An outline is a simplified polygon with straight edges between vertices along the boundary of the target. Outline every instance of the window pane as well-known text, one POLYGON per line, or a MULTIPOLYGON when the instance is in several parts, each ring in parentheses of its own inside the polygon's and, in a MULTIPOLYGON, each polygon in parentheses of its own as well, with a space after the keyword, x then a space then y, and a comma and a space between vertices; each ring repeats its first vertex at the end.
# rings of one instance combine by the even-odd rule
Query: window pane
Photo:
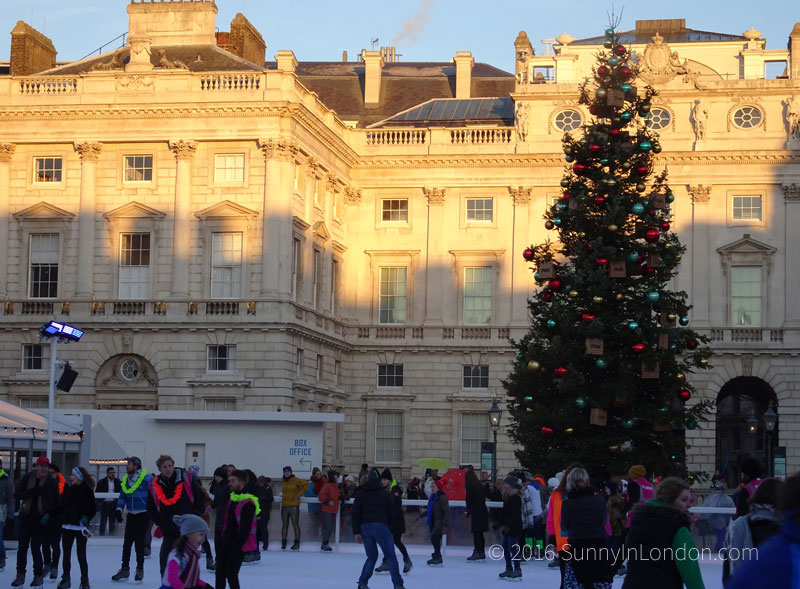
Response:
POLYGON ((467 199, 466 204, 466 220, 472 222, 493 222, 493 199, 489 198, 490 199, 467 199))
POLYGON ((408 199, 386 199, 381 201, 382 203, 382 221, 389 222, 408 222, 408 199))
POLYGON ((731 270, 731 325, 746 326, 761 326, 762 271, 760 266, 733 266, 731 270))
POLYGON ((139 155, 137 156, 124 156, 124 180, 127 182, 148 182, 152 180, 153 155, 139 155))
POLYGON ((236 347, 233 345, 209 345, 207 348, 207 371, 211 372, 216 371, 231 371, 235 370, 235 365, 236 347))
POLYGON ((489 324, 491 320, 492 302, 492 267, 478 267, 476 268, 465 268, 464 281, 464 320, 465 324, 480 325, 489 324))
POLYGON ((211 288, 211 297, 216 298, 240 298, 242 289, 242 255, 243 233, 214 233, 212 237, 211 288))
POLYGON ((379 323, 386 324, 401 324, 406 322, 406 267, 380 268, 379 323))
POLYGON ((754 196, 736 196, 732 197, 732 218, 735 220, 749 220, 762 221, 762 198, 759 194, 754 196))
POLYGON ((376 414, 376 435, 375 439, 376 455, 376 462, 381 463, 402 461, 402 413, 380 412, 376 414))
POLYGON ((30 238, 30 244, 29 263, 30 267, 29 278, 29 297, 34 298, 55 298, 58 294, 58 282, 59 234, 32 234, 30 238))
POLYGON ((217 154, 215 157, 215 182, 244 182, 244 154, 217 154))
POLYGON ((461 463, 466 464, 480 465, 480 455, 481 443, 487 441, 489 432, 488 423, 488 419, 485 413, 463 413, 461 423, 461 463))
POLYGON ((58 157, 40 157, 34 159, 34 182, 61 182, 62 176, 62 158, 58 157))
POLYGON ((124 299, 144 299, 149 297, 149 283, 150 237, 149 233, 129 233, 120 235, 119 298, 124 299))
POLYGON ((23 370, 41 370, 44 366, 44 346, 41 344, 27 344, 23 346, 23 370))
POLYGON ((488 389, 488 379, 489 369, 488 365, 474 366, 465 366, 463 368, 463 375, 462 384, 463 388, 473 388, 488 389))

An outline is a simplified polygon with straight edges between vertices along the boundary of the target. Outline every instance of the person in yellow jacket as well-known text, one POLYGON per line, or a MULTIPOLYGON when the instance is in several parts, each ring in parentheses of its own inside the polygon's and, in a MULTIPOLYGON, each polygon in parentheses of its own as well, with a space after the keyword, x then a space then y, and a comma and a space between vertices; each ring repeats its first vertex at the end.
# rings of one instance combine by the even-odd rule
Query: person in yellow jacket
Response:
POLYGON ((299 550, 300 546, 300 540, 299 511, 300 499, 305 493, 309 486, 309 482, 305 480, 294 477, 291 466, 285 466, 283 470, 282 485, 282 493, 281 516, 282 521, 281 548, 285 551, 287 543, 288 526, 291 519, 294 531, 294 542, 290 550, 299 550))

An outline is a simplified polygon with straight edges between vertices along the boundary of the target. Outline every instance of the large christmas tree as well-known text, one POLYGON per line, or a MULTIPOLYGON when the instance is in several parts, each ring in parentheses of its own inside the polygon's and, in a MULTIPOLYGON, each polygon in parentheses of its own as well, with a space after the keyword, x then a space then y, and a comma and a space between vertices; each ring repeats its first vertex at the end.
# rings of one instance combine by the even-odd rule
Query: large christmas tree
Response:
POLYGON ((525 249, 523 257, 532 264, 539 289, 529 301, 532 329, 515 346, 518 350, 513 370, 504 383, 510 397, 511 437, 521 446, 516 455, 525 468, 551 475, 577 459, 593 471, 625 472, 631 464, 646 464, 649 473, 687 475, 685 429, 697 428, 711 408, 708 402, 689 402, 694 391, 690 377, 695 368, 707 368, 711 350, 701 345, 707 340, 687 328, 690 310, 686 293, 668 289, 685 248, 670 229, 670 207, 675 199, 667 184, 667 172, 654 172, 654 155, 661 152, 658 136, 644 125, 655 90, 636 86, 637 68, 615 30, 609 28, 593 74, 581 87, 580 101, 594 117, 574 135, 564 135, 563 148, 568 167, 561 181, 562 196, 545 214, 545 228, 557 231, 559 239, 525 249))

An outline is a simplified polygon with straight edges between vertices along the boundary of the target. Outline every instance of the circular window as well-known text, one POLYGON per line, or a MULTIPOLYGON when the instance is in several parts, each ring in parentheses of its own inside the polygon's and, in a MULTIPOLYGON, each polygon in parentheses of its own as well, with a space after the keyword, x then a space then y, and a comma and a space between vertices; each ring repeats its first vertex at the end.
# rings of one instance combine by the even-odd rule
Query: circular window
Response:
POLYGON ((669 111, 663 108, 656 107, 651 109, 645 119, 645 124, 649 129, 656 130, 661 130, 669 126, 671 119, 671 115, 669 111))
POLYGON ((120 369, 120 373, 122 377, 126 380, 131 381, 137 377, 139 373, 139 365, 137 361, 132 358, 128 358, 121 364, 120 369))
POLYGON ((582 116, 578 111, 570 109, 561 111, 554 116, 554 124, 557 129, 565 132, 577 129, 582 123, 582 116))
POLYGON ((761 124, 763 116, 759 108, 752 106, 744 106, 737 109, 733 114, 733 121, 736 126, 743 129, 755 128, 761 124))

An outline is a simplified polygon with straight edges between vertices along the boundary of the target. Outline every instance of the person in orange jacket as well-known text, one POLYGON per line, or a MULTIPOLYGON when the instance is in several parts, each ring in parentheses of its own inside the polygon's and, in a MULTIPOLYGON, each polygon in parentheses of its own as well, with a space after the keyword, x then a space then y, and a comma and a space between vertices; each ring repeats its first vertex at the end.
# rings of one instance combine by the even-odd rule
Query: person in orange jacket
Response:
POLYGON ((323 522, 322 541, 321 550, 327 552, 333 551, 329 544, 330 536, 334 529, 340 500, 340 490, 338 482, 339 473, 331 469, 327 476, 327 482, 323 485, 318 494, 318 499, 321 504, 323 522))
MULTIPOLYGON (((578 463, 572 463, 565 470, 560 478, 559 486, 551 493, 548 509, 547 522, 546 526, 548 535, 558 554, 558 565, 560 569, 561 577, 561 584, 563 587, 565 568, 565 548, 568 543, 568 536, 562 535, 561 518, 561 510, 563 501, 566 496, 566 482, 568 474, 575 468, 584 468, 578 463)), ((550 566, 555 566, 552 562, 550 566)))

